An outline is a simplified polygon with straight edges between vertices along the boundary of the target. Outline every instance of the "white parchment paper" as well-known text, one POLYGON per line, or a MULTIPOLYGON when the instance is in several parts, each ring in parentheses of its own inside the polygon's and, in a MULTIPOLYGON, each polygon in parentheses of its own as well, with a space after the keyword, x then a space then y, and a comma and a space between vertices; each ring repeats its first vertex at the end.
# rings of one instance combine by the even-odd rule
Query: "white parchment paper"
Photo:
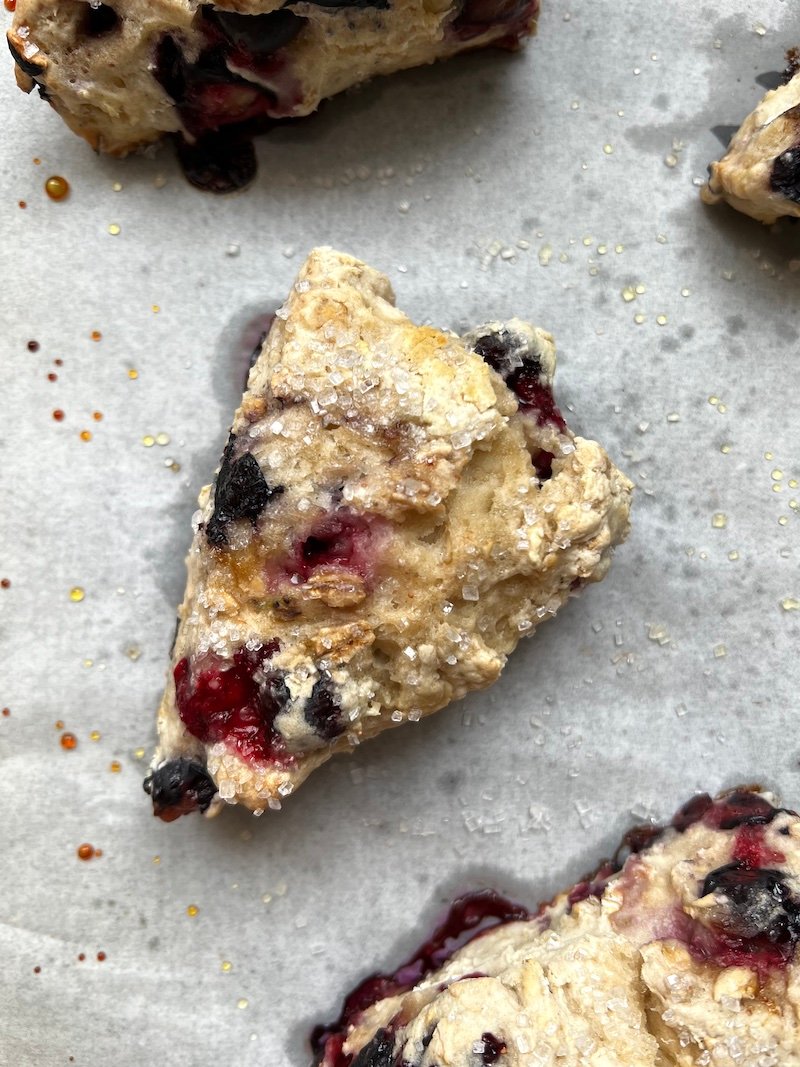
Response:
POLYGON ((0 606, 0 751, 3 877, 0 898, 0 1062, 6 1067, 209 1067, 305 1067, 309 1025, 335 1015, 342 994, 369 970, 398 961, 457 890, 492 885, 530 903, 551 895, 609 851, 629 823, 667 815, 693 792, 759 779, 800 805, 796 730, 800 441, 799 228, 785 223, 771 230, 698 201, 696 183, 720 148, 709 128, 741 120, 762 94, 753 77, 782 66, 784 48, 800 42, 800 24, 790 2, 546 0, 538 37, 519 57, 491 52, 378 82, 326 106, 318 117, 260 140, 258 183, 231 199, 206 197, 185 185, 167 148, 154 159, 97 159, 38 98, 17 93, 8 59, 0 83, 2 109, 0 462, 0 606), (557 396, 576 430, 601 439, 638 486, 632 535, 602 586, 590 589, 518 650, 498 686, 323 768, 277 815, 157 822, 141 789, 183 576, 196 492, 213 473, 242 384, 248 322, 281 299, 310 246, 337 245, 387 271, 408 314, 449 327, 517 314, 552 330, 560 350, 557 396), (66 202, 49 202, 42 187, 49 174, 64 174, 73 188, 66 202), (74 751, 61 749, 58 720, 79 739, 74 751), (88 841, 103 855, 81 863, 75 849, 88 841))

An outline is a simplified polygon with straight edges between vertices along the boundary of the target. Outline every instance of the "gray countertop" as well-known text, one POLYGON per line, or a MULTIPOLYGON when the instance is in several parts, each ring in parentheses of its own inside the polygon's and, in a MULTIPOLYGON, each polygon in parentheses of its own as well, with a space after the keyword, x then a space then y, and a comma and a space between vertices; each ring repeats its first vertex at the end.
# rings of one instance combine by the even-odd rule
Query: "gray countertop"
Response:
POLYGON ((725 209, 704 209, 695 188, 719 147, 709 128, 740 121, 761 95, 754 76, 777 68, 800 32, 788 1, 676 3, 548 0, 537 37, 520 56, 491 52, 380 81, 328 104, 316 118, 259 140, 260 178, 246 193, 225 199, 193 192, 178 174, 170 152, 124 161, 96 158, 41 101, 15 91, 9 60, 0 83, 2 108, 0 480, 0 631, 0 744, 4 875, 0 904, 0 1064, 7 1065, 304 1067, 310 1023, 335 1015, 342 994, 369 970, 398 961, 457 890, 492 885, 530 903, 551 895, 609 851, 632 821, 666 816, 694 791, 759 780, 800 805, 799 746, 789 725, 798 701, 800 433, 798 374, 800 228, 785 223, 770 231, 725 209), (198 488, 211 477, 242 383, 249 321, 281 300, 309 247, 328 242, 385 269, 409 315, 450 327, 516 313, 553 331, 561 354, 555 390, 575 430, 599 438, 637 484, 632 533, 603 585, 591 588, 517 651, 499 685, 326 766, 278 813, 255 821, 239 810, 162 825, 142 791, 198 488), (68 177, 72 196, 55 204, 42 191, 48 174, 68 177), (74 751, 62 750, 56 720, 79 738, 74 751), (82 863, 75 853, 85 841, 104 855, 82 863))

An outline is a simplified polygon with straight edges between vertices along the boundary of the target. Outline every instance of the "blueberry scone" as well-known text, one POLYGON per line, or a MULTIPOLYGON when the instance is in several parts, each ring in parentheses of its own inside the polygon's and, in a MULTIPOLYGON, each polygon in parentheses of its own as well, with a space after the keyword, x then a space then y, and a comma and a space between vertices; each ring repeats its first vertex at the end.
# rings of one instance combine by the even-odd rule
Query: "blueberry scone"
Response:
POLYGON ((37 86, 70 127, 97 149, 121 155, 174 131, 192 143, 218 130, 256 130, 280 120, 307 116, 326 98, 374 76, 424 64, 488 45, 514 47, 535 29, 538 0, 221 0, 214 4, 200 0, 115 0, 105 3, 76 0, 19 0, 8 40, 17 65, 17 82, 26 92, 37 86))
POLYGON ((257 813, 276 807, 328 758, 403 722, 415 721, 496 680, 512 648, 586 582, 604 577, 612 549, 627 534, 630 485, 598 444, 570 433, 553 399, 554 348, 549 335, 518 320, 484 325, 461 338, 428 326, 416 326, 396 307, 387 277, 351 257, 322 247, 311 253, 262 345, 230 432, 214 486, 201 491, 168 683, 158 715, 159 743, 147 784, 157 814, 168 820, 191 809, 214 810, 224 801, 243 804, 257 813))
POLYGON ((416 955, 394 973, 370 976, 347 998, 339 1021, 313 1033, 317 1067, 592 1067, 796 1067, 800 1062, 800 965, 795 959, 800 930, 800 816, 777 806, 770 795, 743 788, 713 800, 705 793, 686 804, 667 827, 641 827, 629 834, 613 861, 532 914, 489 893, 459 900, 448 918, 416 955))
POLYGON ((791 58, 786 83, 774 90, 768 92, 734 135, 723 158, 709 166, 710 179, 700 192, 703 200, 710 205, 725 201, 738 210, 766 224, 772 224, 781 216, 800 216, 800 77, 796 58, 791 58))

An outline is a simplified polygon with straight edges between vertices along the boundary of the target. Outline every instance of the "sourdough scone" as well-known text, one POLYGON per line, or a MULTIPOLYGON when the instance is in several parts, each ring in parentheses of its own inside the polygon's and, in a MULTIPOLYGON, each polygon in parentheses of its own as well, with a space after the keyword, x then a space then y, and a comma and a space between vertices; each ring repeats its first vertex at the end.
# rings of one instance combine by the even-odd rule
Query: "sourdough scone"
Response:
POLYGON ((309 115, 323 99, 370 78, 446 58, 463 51, 494 44, 513 47, 534 30, 539 0, 287 0, 221 0, 213 4, 199 0, 114 0, 110 4, 78 0, 17 0, 15 17, 8 38, 17 66, 17 82, 27 92, 36 85, 71 128, 99 150, 121 155, 177 130, 191 141, 211 131, 309 115))
POLYGON ((351 994, 337 1023, 316 1030, 312 1039, 319 1067, 602 1067, 796 1067, 800 1062, 800 969, 795 954, 800 931, 800 817, 790 810, 775 807, 772 796, 743 788, 714 800, 703 794, 688 803, 666 828, 643 827, 629 834, 615 860, 532 915, 487 893, 462 899, 420 952, 393 974, 371 976, 351 994), (479 930, 464 946, 465 930, 479 930))
POLYGON ((630 485, 597 443, 571 435, 553 399, 554 348, 549 335, 520 321, 486 324, 463 338, 412 322, 397 309, 387 277, 351 257, 322 247, 312 252, 267 335, 231 430, 214 486, 201 492, 168 685, 158 715, 159 743, 148 783, 156 813, 168 819, 195 808, 214 810, 222 800, 258 811, 277 807, 320 763, 393 726, 420 718, 497 679, 512 648, 586 582, 603 578, 613 547, 627 534, 630 485))
POLYGON ((709 166, 710 179, 700 192, 703 200, 710 205, 725 201, 738 210, 766 224, 772 224, 781 216, 800 216, 800 72, 796 72, 784 85, 767 93, 735 134, 724 157, 709 166))

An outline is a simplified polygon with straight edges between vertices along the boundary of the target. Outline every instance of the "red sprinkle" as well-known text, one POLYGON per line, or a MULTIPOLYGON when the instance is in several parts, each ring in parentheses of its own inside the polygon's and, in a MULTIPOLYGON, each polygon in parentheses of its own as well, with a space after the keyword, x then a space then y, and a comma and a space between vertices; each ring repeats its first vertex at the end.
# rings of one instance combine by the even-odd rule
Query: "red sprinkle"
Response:
POLYGON ((11 582, 9 578, 4 578, 0 580, 0 585, 3 589, 7 589, 11 586, 11 582))
POLYGON ((40 346, 39 342, 35 340, 31 340, 27 343, 27 347, 30 352, 35 352, 39 350, 40 346))
POLYGON ((52 413, 53 419, 58 422, 63 421, 64 417, 64 412, 60 409, 55 409, 52 413))

